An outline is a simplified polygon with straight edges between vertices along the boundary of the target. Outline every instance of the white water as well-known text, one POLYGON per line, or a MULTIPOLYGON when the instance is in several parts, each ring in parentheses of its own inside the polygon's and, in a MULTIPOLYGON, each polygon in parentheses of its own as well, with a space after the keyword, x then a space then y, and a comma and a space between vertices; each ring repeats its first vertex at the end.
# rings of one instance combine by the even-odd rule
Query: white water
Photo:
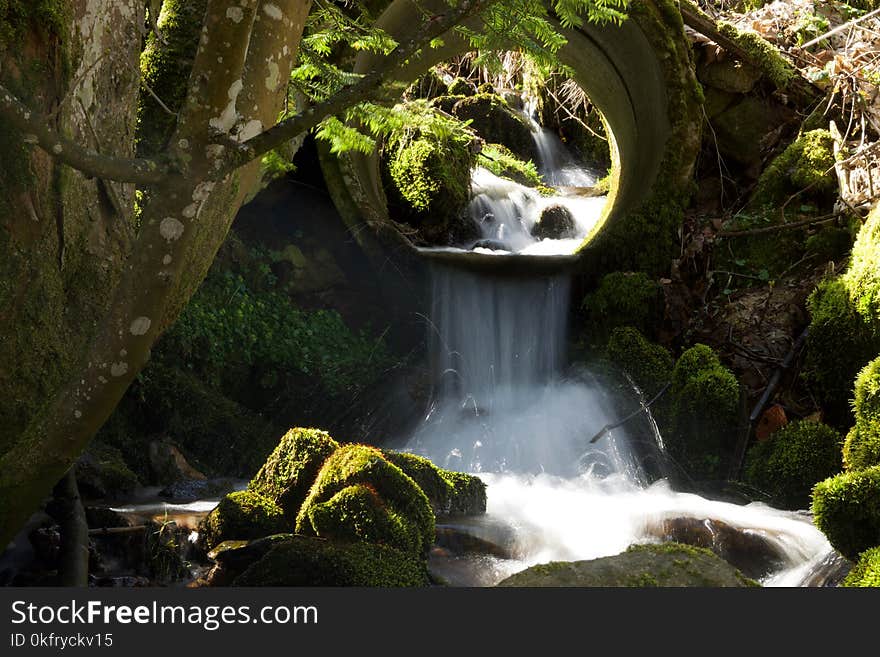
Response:
POLYGON ((563 378, 570 283, 564 274, 510 280, 467 272, 443 265, 433 269, 430 347, 436 387, 433 402, 422 425, 411 438, 406 450, 427 456, 439 466, 478 474, 488 483, 488 514, 470 522, 477 534, 502 527, 513 558, 507 559, 487 556, 452 559, 439 570, 453 582, 488 586, 531 565, 556 560, 583 560, 618 554, 634 543, 658 541, 656 529, 664 520, 679 518, 711 519, 764 538, 785 564, 764 578, 764 585, 793 586, 804 582, 832 552, 827 540, 803 514, 782 511, 757 503, 741 506, 672 490, 664 480, 652 484, 641 468, 631 435, 617 428, 592 446, 588 439, 622 415, 612 408, 606 391, 586 378, 563 378))

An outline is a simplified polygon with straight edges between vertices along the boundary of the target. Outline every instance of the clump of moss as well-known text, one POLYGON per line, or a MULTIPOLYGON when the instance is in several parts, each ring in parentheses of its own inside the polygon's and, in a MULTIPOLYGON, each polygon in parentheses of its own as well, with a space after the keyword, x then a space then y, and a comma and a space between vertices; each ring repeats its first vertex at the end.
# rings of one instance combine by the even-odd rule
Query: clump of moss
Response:
POLYGON ((434 539, 434 518, 428 498, 415 482, 399 468, 385 459, 378 449, 363 445, 350 444, 337 449, 325 462, 299 512, 296 522, 296 532, 324 537, 347 537, 358 536, 361 540, 384 543, 390 545, 401 544, 400 531, 406 536, 405 542, 416 554, 425 555, 434 539), (352 491, 341 497, 337 497, 340 492, 361 485, 368 486, 375 492, 382 504, 368 508, 368 501, 363 492, 352 491), (353 512, 372 517, 360 531, 349 515, 353 512), (377 541, 379 527, 395 529, 377 541), (379 510, 388 516, 381 524, 375 517, 379 510), (338 521, 336 525, 330 522, 315 522, 315 518, 338 521), (340 507, 331 511, 325 504, 340 507))
POLYGON ((841 468, 841 436, 836 430, 822 423, 807 421, 799 421, 788 424, 765 441, 757 443, 749 450, 746 459, 745 477, 748 482, 770 493, 777 504, 790 509, 805 508, 809 505, 811 492, 815 484, 839 472, 841 468))
POLYGON ((848 470, 858 470, 880 464, 880 356, 862 369, 857 378, 855 384, 853 408, 855 413, 855 425, 849 433, 844 446, 843 456, 845 465, 848 470))
POLYGON ((75 467, 75 474, 80 491, 87 497, 100 497, 115 498, 133 491, 139 484, 138 478, 127 465, 120 450, 101 441, 92 441, 78 461, 75 467))
POLYGON ((637 329, 630 327, 623 327, 612 330, 607 349, 610 360, 625 371, 642 391, 648 396, 656 395, 671 379, 674 362, 672 355, 662 346, 649 342, 637 329))
POLYGON ((855 560, 858 554, 870 548, 880 545, 880 466, 875 466, 862 470, 843 473, 818 483, 813 490, 812 510, 816 526, 823 532, 834 547, 848 558, 855 560))
POLYGON ((518 157, 527 160, 537 160, 537 153, 530 127, 521 117, 514 112, 503 98, 494 94, 480 93, 461 100, 453 106, 452 112, 459 120, 470 121, 470 127, 488 143, 502 143, 518 157))
POLYGON ((844 587, 880 587, 880 547, 875 547, 860 554, 857 563, 840 585, 844 587))
POLYGON ((426 458, 408 453, 383 450, 382 454, 389 461, 398 467, 416 483, 426 495, 436 516, 475 515, 485 513, 487 501, 485 483, 475 476, 439 468, 426 458))
POLYGON ((837 189, 837 181, 834 171, 834 141, 829 131, 820 129, 807 132, 801 135, 782 152, 765 170, 760 177, 752 202, 754 206, 776 205, 784 201, 793 194, 804 192, 808 198, 827 201, 832 198, 837 189))
POLYGON ((448 95, 459 95, 464 97, 473 96, 475 93, 475 89, 473 85, 463 78, 457 76, 448 86, 448 95))
POLYGON ((673 369, 671 395, 672 411, 667 446, 673 457, 694 476, 706 479, 714 479, 722 476, 725 462, 734 446, 739 419, 739 385, 734 374, 722 365, 716 353, 709 346, 698 344, 683 352, 673 369))
POLYGON ((295 536, 276 542, 265 556, 251 565, 232 582, 236 586, 341 586, 396 587, 427 586, 428 582, 427 570, 423 561, 410 553, 406 553, 389 546, 360 542, 345 544, 329 542, 318 538, 303 536, 295 536))
POLYGON ((659 284, 642 272, 614 272, 604 276, 596 290, 586 295, 582 302, 582 306, 590 315, 590 326, 601 342, 615 328, 623 326, 631 326, 646 334, 658 323, 662 307, 661 289, 659 284))
POLYGON ((543 180, 539 174, 535 165, 531 160, 525 161, 519 158, 503 144, 488 144, 482 148, 478 162, 483 167, 490 171, 495 175, 531 187, 536 187, 543 184, 543 180))
POLYGON ((259 538, 281 532, 289 528, 289 524, 285 519, 282 509, 269 499, 250 491, 238 491, 225 496, 215 508, 202 522, 199 528, 199 538, 209 550, 227 540, 243 540, 259 538))
POLYGON ((785 89, 798 73, 794 67, 781 55, 777 49, 756 33, 752 32, 741 31, 730 23, 720 22, 717 26, 721 34, 729 38, 750 54, 754 61, 768 78, 780 89, 785 89))
POLYGON ((332 439, 328 433, 314 428, 292 428, 285 433, 274 450, 249 484, 248 489, 265 497, 278 504, 289 518, 295 518, 308 494, 310 489, 326 459, 338 448, 338 443, 332 439))
POLYGON ((880 352, 880 205, 871 213, 859 232, 852 253, 851 266, 841 277, 822 282, 808 299, 811 322, 804 369, 804 377, 834 423, 847 426, 850 414, 849 399, 852 383, 859 371, 880 352))

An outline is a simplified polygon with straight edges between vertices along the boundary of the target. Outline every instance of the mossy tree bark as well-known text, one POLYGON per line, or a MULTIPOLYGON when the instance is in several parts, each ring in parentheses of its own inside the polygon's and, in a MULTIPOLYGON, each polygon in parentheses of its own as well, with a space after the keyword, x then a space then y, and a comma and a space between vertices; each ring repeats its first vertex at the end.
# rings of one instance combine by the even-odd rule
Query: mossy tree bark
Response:
MULTIPOLYGON (((0 388, 13 392, 0 401, 0 544, 6 544, 85 448, 149 357, 150 346, 175 318, 202 280, 243 200, 259 181, 258 157, 351 105, 383 93, 383 84, 422 47, 494 0, 463 0, 439 16, 425 17, 376 69, 324 101, 279 122, 287 83, 311 4, 310 0, 202 0, 204 12, 194 12, 195 3, 164 0, 162 22, 196 20, 190 32, 197 41, 183 92, 171 112, 175 115, 156 152, 135 154, 135 139, 150 129, 150 111, 138 111, 140 28, 144 22, 143 0, 57 0, 59 18, 48 47, 34 15, 26 36, 33 48, 15 51, 0 41, 0 145, 22 155, 18 164, 39 174, 26 180, 0 180, 13 208, 0 207, 4 230, 0 232, 0 247, 8 257, 0 265, 0 302, 0 331, 0 388), (36 95, 21 70, 59 60, 65 61, 77 66, 58 66, 55 78, 38 83, 36 95), (33 219, 44 199, 52 200, 47 216, 33 219), (137 218, 133 182, 142 193, 137 218)), ((181 67, 181 55, 169 52, 164 65, 181 67)), ((152 42, 159 54, 176 44, 152 42)), ((166 111, 157 102, 151 111, 166 111)))

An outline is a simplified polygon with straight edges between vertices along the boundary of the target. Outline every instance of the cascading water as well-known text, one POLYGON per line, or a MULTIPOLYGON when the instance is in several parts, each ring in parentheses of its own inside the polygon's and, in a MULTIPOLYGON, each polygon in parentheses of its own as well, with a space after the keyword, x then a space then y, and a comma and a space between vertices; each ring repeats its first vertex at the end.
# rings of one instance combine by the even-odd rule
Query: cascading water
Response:
MULTIPOLYGON (((765 585, 794 586, 818 578, 834 557, 830 545, 805 514, 777 510, 759 503, 741 506, 674 491, 664 479, 651 483, 639 460, 634 440, 625 428, 612 430, 594 446, 587 443, 600 428, 620 418, 605 389, 587 377, 565 376, 565 352, 570 280, 564 272, 509 278, 469 271, 454 263, 432 265, 432 304, 429 325, 430 356, 436 387, 425 421, 409 440, 406 450, 424 455, 442 467, 479 474, 489 486, 487 516, 465 521, 465 532, 504 546, 505 556, 455 557, 433 563, 435 570, 453 584, 490 585, 531 565, 550 561, 591 559, 620 553, 633 543, 662 541, 664 522, 686 519, 726 527, 761 541, 775 557, 774 565, 757 574, 765 585)), ((513 258, 538 242, 517 246, 513 234, 527 235, 529 226, 521 218, 533 216, 540 199, 504 181, 507 192, 490 196, 502 188, 500 183, 483 184, 484 173, 475 176, 476 205, 490 197, 495 226, 514 226, 502 235, 512 247, 503 257, 513 258)), ((568 253, 561 240, 544 240, 552 243, 545 253, 568 253)), ((579 227, 591 221, 580 217, 579 227)), ((461 262, 473 257, 462 253, 461 262)))

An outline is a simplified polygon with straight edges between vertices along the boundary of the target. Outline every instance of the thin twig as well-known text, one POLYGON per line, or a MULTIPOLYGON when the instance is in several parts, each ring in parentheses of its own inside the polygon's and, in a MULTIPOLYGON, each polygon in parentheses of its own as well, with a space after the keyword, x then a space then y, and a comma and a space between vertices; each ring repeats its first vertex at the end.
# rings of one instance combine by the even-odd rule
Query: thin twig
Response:
POLYGON ((843 216, 839 213, 833 213, 831 214, 795 222, 789 222, 782 224, 746 230, 734 231, 723 231, 715 234, 716 237, 724 238, 750 236, 755 235, 772 233, 792 229, 804 227, 811 225, 818 225, 831 222, 843 216))

